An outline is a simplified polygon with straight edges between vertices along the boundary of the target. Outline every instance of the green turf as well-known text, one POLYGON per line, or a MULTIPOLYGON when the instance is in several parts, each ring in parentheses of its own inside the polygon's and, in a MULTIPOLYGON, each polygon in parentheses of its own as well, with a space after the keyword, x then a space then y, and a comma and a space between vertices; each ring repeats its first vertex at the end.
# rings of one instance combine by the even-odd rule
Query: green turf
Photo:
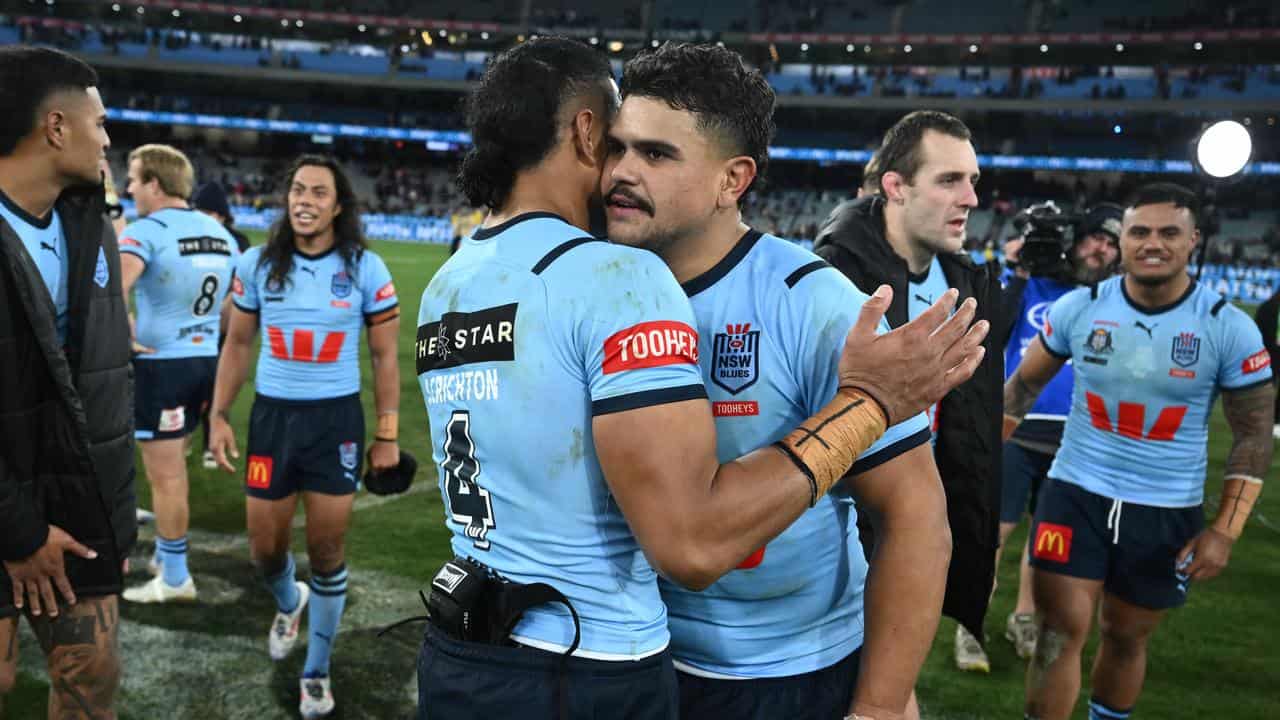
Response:
MULTIPOLYGON (((266 660, 263 637, 272 612, 270 599, 254 579, 243 544, 218 548, 230 536, 244 536, 241 477, 201 469, 195 453, 191 469, 192 567, 203 593, 200 606, 124 609, 125 683, 120 701, 121 718, 282 718, 296 716, 296 677, 301 665, 301 651, 275 667, 266 660)), ((1280 573, 1280 494, 1265 493, 1252 525, 1238 546, 1225 576, 1195 589, 1186 608, 1173 614, 1153 641, 1146 688, 1139 705, 1140 718, 1180 718, 1228 714, 1236 720, 1280 717, 1280 625, 1274 618, 1274 593, 1280 573)), ((341 718, 395 718, 412 716, 412 676, 418 630, 408 627, 376 640, 373 629, 422 609, 414 594, 450 552, 439 493, 430 489, 356 511, 347 546, 352 585, 344 631, 335 651, 334 680, 341 718)), ((987 676, 959 673, 950 665, 954 623, 945 619, 918 685, 926 719, 1019 718, 1022 712, 1023 666, 1000 636, 1016 590, 1016 561, 1011 552, 1002 560, 999 591, 988 621, 993 672, 987 676)), ((392 270, 403 306, 400 352, 402 384, 401 443, 423 462, 418 482, 434 488, 425 411, 414 374, 412 357, 418 299, 447 252, 439 246, 375 243, 392 270)), ((37 651, 24 646, 17 690, 8 698, 8 718, 42 718, 47 690, 37 651)), ((1229 434, 1218 411, 1211 428, 1209 497, 1215 502, 1229 434)), ((243 451, 251 387, 246 385, 232 414, 243 451)), ((366 351, 362 365, 365 411, 371 412, 372 394, 366 351)), ((144 531, 144 544, 134 555, 136 568, 150 550, 150 531, 144 531)), ((305 568, 302 530, 295 532, 294 548, 305 568)), ((139 501, 149 507, 149 492, 140 472, 139 501)), ((1026 540, 1021 530, 1010 546, 1026 540)), ((1075 717, 1086 717, 1081 703, 1075 717)))

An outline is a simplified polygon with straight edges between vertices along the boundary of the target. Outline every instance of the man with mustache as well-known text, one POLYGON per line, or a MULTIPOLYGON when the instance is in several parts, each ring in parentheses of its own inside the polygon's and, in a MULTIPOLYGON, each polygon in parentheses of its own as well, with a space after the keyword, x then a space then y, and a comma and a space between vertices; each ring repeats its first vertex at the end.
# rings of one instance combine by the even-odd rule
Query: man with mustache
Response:
POLYGON ((1101 638, 1093 666, 1090 719, 1127 720, 1139 696, 1145 676, 1147 643, 1169 609, 1183 605, 1192 582, 1210 579, 1222 572, 1257 500, 1272 457, 1271 421, 1275 394, 1269 356, 1252 319, 1221 296, 1190 278, 1185 269, 1201 238, 1197 227, 1198 199, 1191 191, 1168 182, 1140 187, 1125 209, 1120 245, 1124 274, 1092 287, 1075 289, 1054 303, 1044 327, 1005 386, 1004 436, 1009 437, 1068 358, 1073 360, 1074 390, 1063 440, 1040 494, 1031 533, 1034 598, 1039 617, 1039 636, 1026 681, 1026 717, 1036 720, 1066 720, 1080 692, 1080 658, 1097 611, 1101 638), (1218 514, 1206 529, 1203 508, 1209 416, 1218 393, 1234 439, 1226 463, 1218 514))
MULTIPOLYGON (((866 302, 853 329, 833 328, 835 354, 817 371, 830 391, 781 427, 782 432, 721 463, 712 408, 697 363, 703 348, 688 300, 666 266, 653 253, 597 240, 587 234, 607 157, 606 129, 618 110, 618 94, 607 56, 589 46, 562 38, 542 37, 519 44, 495 58, 466 102, 466 118, 474 143, 461 165, 458 182, 472 204, 489 208, 488 216, 438 272, 422 295, 415 355, 454 554, 432 580, 431 618, 419 659, 419 717, 482 718, 510 715, 513 706, 532 716, 593 717, 674 719, 678 704, 665 605, 658 593, 657 574, 693 589, 705 588, 778 535, 810 507, 827 502, 828 489, 891 425, 914 415, 970 374, 981 360, 985 326, 967 330, 974 309, 964 305, 945 323, 953 294, 901 332, 876 335, 888 290, 866 302), (498 620, 479 628, 473 619, 487 607, 498 620), (881 411, 872 396, 887 398, 881 411)), ((643 151, 656 162, 665 150, 657 143, 643 151)), ((716 194, 701 184, 699 198, 716 194)), ((751 173, 733 172, 739 184, 751 173)))
MULTIPOLYGON (((832 372, 846 333, 867 298, 837 271, 794 243, 751 229, 741 219, 740 200, 765 172, 773 129, 774 93, 759 71, 747 68, 738 54, 715 45, 666 45, 628 61, 622 81, 623 105, 608 134, 609 150, 603 177, 610 239, 654 251, 667 262, 693 307, 701 342, 699 360, 715 415, 720 460, 727 461, 752 448, 775 440, 834 396, 832 372)), ((696 593, 662 578, 659 583, 669 614, 682 717, 799 718, 901 718, 938 623, 950 549, 942 487, 932 453, 926 416, 921 414, 898 423, 857 459, 846 482, 712 585, 696 593), (884 532, 869 571, 854 519, 867 512, 880 516, 884 532)))
MULTIPOLYGON (((1100 203, 1088 211, 1073 233, 1065 267, 1036 270, 1035 276, 1017 260, 1025 239, 1021 236, 1005 242, 1006 271, 1003 298, 1007 330, 1004 335, 1006 375, 1012 374, 1041 329, 1051 303, 1077 286, 1095 284, 1115 273, 1119 258, 1119 239, 1123 209, 1113 203, 1100 203)), ((1000 534, 1001 548, 1027 512, 1034 514, 1038 492, 1060 444, 1072 392, 1072 371, 1065 367, 1052 380, 1010 442, 1004 445, 1000 534)), ((1035 607, 1032 598, 1028 547, 1022 546, 1016 606, 1006 621, 1005 634, 1019 658, 1030 659, 1036 640, 1035 607)), ((1001 550, 997 548, 996 563, 998 568, 1001 550)))
MULTIPOLYGON (((999 327, 1000 293, 998 270, 988 265, 976 266, 962 250, 968 213, 978 204, 974 188, 980 175, 969 129, 958 118, 936 111, 914 111, 890 127, 875 154, 878 193, 842 204, 834 209, 815 239, 815 253, 845 274, 864 292, 883 283, 894 288, 894 301, 885 317, 894 328, 917 316, 949 288, 958 289, 960 298, 976 298, 979 317, 999 327)), ((953 548, 943 612, 961 622, 956 634, 956 661, 962 669, 989 671, 979 639, 993 581, 1000 491, 1000 414, 1003 373, 1002 343, 988 335, 986 358, 973 377, 944 398, 930 413, 937 464, 946 493, 953 548)))

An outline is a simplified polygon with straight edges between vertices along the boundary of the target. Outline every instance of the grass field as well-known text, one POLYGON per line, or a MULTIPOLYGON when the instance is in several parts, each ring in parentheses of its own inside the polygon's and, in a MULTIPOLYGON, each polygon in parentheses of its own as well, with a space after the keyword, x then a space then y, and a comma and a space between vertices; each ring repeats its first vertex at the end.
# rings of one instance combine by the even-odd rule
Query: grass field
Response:
MULTIPOLYGON (((193 453, 191 472, 191 564, 202 602, 188 606, 123 606, 121 640, 125 672, 119 706, 122 718, 249 718, 256 720, 296 717, 297 681, 304 655, 300 650, 277 666, 266 657, 265 635, 274 605, 253 574, 248 558, 240 477, 202 469, 193 453)), ((391 267, 404 307, 401 329, 401 445, 416 454, 425 466, 412 493, 386 501, 364 494, 359 498, 347 549, 351 578, 347 612, 334 655, 333 684, 338 703, 336 718, 411 718, 415 696, 414 665, 421 626, 409 625, 378 639, 375 632, 395 620, 423 612, 416 593, 449 552, 442 506, 429 463, 430 451, 425 411, 413 372, 412 351, 419 297, 445 255, 444 248, 378 242, 375 247, 391 267)), ((1237 546, 1226 575, 1193 591, 1187 606, 1170 617, 1153 642, 1146 689, 1138 707, 1140 718, 1184 718, 1229 716, 1236 720, 1280 718, 1280 622, 1275 618, 1280 587, 1280 489, 1265 493, 1248 532, 1237 546)), ((945 619, 917 687, 926 719, 1021 718, 1024 667, 1000 637, 1016 588, 1016 553, 1009 552, 1000 567, 1001 588, 988 619, 992 673, 984 676, 956 672, 950 663, 954 623, 945 619)), ((35 638, 23 626, 18 686, 6 705, 8 719, 43 718, 48 688, 35 638)), ((1211 433, 1208 498, 1215 503, 1229 435, 1220 413, 1214 415, 1211 433)), ((243 450, 251 388, 245 387, 233 414, 238 439, 243 450)), ((142 569, 151 550, 151 531, 145 528, 131 566, 142 569)), ((294 532, 301 577, 307 576, 303 537, 294 532)), ((139 464, 139 501, 149 508, 149 492, 139 464)), ((372 394, 366 354, 364 403, 370 413, 372 394)), ((143 581, 143 572, 133 572, 130 582, 143 581)))

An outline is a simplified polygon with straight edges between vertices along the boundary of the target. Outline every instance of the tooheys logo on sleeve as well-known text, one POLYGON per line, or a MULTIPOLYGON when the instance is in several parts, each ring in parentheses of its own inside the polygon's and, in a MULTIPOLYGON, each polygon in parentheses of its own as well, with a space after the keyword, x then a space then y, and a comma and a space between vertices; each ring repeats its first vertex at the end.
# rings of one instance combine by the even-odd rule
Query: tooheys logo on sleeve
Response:
POLYGON ((604 374, 676 364, 698 364, 698 336, 696 331, 686 324, 678 321, 650 321, 640 323, 613 334, 604 342, 604 360, 602 369, 604 374))
POLYGON ((515 360, 514 328, 518 304, 514 303, 468 313, 452 312, 444 314, 440 320, 419 326, 415 345, 416 369, 418 374, 480 362, 515 360))

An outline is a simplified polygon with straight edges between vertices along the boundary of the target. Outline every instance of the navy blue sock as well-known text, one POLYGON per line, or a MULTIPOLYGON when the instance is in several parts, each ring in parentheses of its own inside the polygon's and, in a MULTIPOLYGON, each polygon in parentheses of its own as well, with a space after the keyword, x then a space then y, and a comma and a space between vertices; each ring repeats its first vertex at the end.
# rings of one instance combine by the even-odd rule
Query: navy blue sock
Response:
POLYGON ((1089 720, 1128 720, 1132 712, 1132 708, 1124 710, 1117 710, 1107 706, 1096 698, 1091 698, 1088 707, 1089 712, 1088 715, 1089 720))

